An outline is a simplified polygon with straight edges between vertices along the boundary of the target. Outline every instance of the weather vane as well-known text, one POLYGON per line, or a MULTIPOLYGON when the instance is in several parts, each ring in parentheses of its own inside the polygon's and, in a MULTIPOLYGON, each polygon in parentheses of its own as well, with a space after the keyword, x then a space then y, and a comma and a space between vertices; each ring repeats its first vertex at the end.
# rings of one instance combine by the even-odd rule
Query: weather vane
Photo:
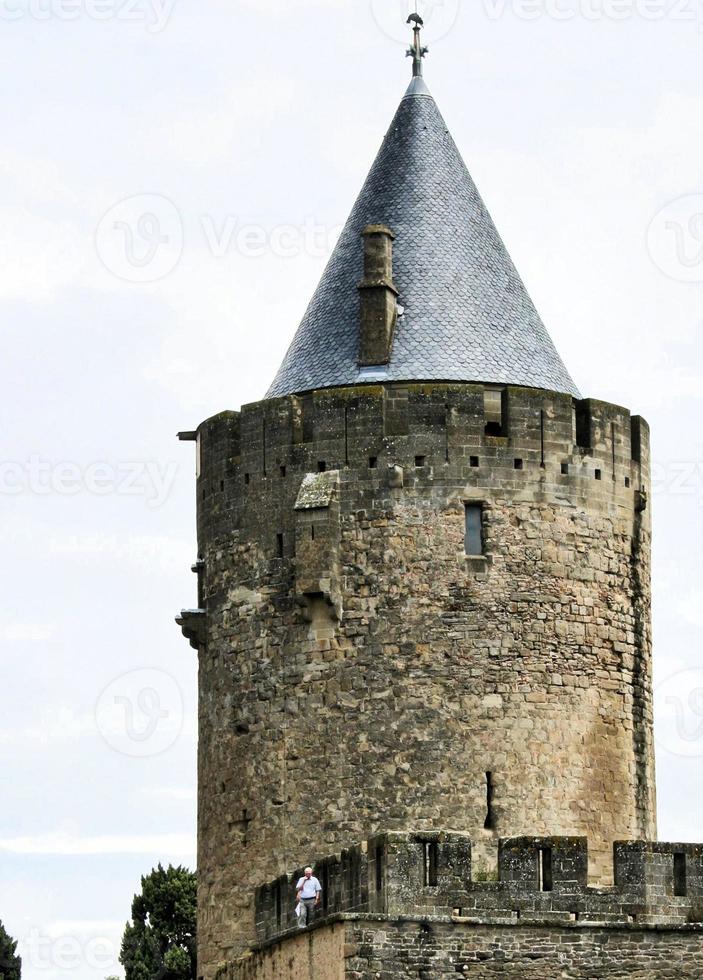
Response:
POLYGON ((423 59, 430 49, 422 45, 420 35, 424 22, 419 13, 415 12, 410 14, 407 21, 408 24, 414 24, 414 36, 413 45, 407 50, 407 56, 413 58, 413 77, 422 77, 423 73, 423 59))

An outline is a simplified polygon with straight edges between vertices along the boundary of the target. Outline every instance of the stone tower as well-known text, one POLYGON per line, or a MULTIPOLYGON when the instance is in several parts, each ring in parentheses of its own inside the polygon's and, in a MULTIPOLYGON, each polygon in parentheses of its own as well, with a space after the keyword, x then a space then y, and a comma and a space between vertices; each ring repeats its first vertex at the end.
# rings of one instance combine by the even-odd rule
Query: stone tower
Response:
POLYGON ((199 609, 183 612, 179 623, 199 655, 199 973, 209 980, 255 941, 254 887, 378 833, 468 834, 473 846, 474 874, 496 875, 499 840, 524 835, 588 838, 590 884, 613 885, 613 842, 656 837, 651 693, 649 467, 648 426, 623 407, 581 397, 533 305, 422 76, 422 47, 416 22, 412 79, 282 366, 263 401, 215 416, 181 438, 197 440, 199 609))

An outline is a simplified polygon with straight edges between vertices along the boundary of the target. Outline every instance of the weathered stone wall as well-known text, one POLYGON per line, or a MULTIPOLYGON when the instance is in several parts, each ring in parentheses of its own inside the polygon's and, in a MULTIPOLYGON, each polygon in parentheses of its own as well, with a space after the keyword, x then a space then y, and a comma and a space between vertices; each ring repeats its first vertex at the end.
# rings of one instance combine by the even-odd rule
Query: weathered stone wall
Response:
MULTIPOLYGON (((423 832, 383 834, 333 857, 315 862, 315 871, 322 884, 323 896, 315 918, 319 922, 342 913, 375 913, 391 919, 414 917, 450 917, 475 924, 534 925, 569 923, 654 926, 700 924, 703 920, 703 845, 650 842, 617 842, 613 852, 614 885, 598 888, 588 885, 588 848, 585 838, 511 838, 499 840, 497 879, 486 881, 473 863, 471 840, 465 835, 423 832)), ((297 873, 260 886, 256 892, 256 922, 258 942, 265 945, 294 930, 297 873)))
POLYGON ((231 959, 254 938, 253 888, 262 881, 384 829, 448 829, 471 834, 487 868, 495 858, 498 835, 547 834, 587 836, 591 843, 591 873, 607 881, 613 840, 656 836, 652 742, 649 583, 648 442, 647 425, 616 406, 584 401, 542 391, 507 389, 504 434, 487 436, 482 386, 415 385, 340 389, 260 403, 207 421, 199 429, 198 525, 208 637, 200 652, 200 771, 199 780, 200 974, 211 978, 217 965, 231 959), (484 507, 485 556, 467 559, 464 552, 464 506, 474 500, 484 507), (492 812, 487 809, 487 773, 491 773, 492 812))
MULTIPOLYGON (((669 929, 562 927, 480 927, 450 923, 402 922, 348 923, 347 952, 344 977, 348 980, 436 980, 443 977, 468 977, 478 980, 514 978, 518 980, 600 980, 700 980, 703 934, 700 927, 669 929)), ((325 980, 324 974, 314 973, 314 980, 325 980)), ((251 974, 246 980, 258 980, 257 974, 251 974)))
POLYGON ((368 916, 348 917, 300 937, 279 942, 222 971, 221 980, 424 980, 467 977, 477 980, 597 980, 700 980, 703 951, 703 927, 696 925, 676 927, 611 927, 538 925, 486 926, 438 919, 407 919, 385 920, 368 916), (339 959, 331 961, 329 955, 315 956, 316 949, 335 952, 339 959), (329 935, 327 944, 315 937, 329 935))
POLYGON ((225 968, 218 980, 235 977, 239 980, 309 980, 345 980, 345 946, 347 939, 347 930, 344 923, 338 922, 322 929, 312 930, 288 939, 284 944, 273 946, 265 952, 244 958, 238 963, 235 970, 225 968))

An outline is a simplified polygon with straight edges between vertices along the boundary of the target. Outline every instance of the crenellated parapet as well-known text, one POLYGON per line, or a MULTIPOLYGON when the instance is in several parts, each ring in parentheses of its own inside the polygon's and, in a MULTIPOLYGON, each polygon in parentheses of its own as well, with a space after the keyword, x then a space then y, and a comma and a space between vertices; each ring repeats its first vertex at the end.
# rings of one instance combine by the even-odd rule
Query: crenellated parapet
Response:
MULTIPOLYGON (((465 834, 425 833, 386 833, 315 865, 315 873, 323 885, 323 898, 317 918, 320 923, 339 914, 373 915, 395 920, 407 917, 440 917, 487 925, 530 925, 579 924, 585 926, 667 926, 703 923, 703 845, 619 841, 614 847, 614 886, 606 888, 588 886, 588 847, 586 839, 549 837, 500 839, 497 872, 491 877, 472 860, 472 842, 465 834)), ((261 944, 276 938, 295 928, 295 884, 302 870, 256 889, 257 938, 261 944)))
POLYGON ((538 493, 625 517, 646 510, 649 488, 649 431, 646 422, 620 406, 536 389, 459 384, 387 384, 323 390, 247 405, 239 412, 225 412, 203 423, 197 431, 199 540, 203 549, 210 541, 228 539, 233 533, 255 538, 266 556, 277 558, 282 534, 284 558, 294 556, 296 498, 302 479, 308 474, 331 469, 340 473, 340 488, 348 505, 378 500, 393 501, 392 491, 404 490, 410 496, 433 484, 477 494, 500 491, 516 496, 538 493), (264 505, 273 517, 263 528, 259 519, 264 505))

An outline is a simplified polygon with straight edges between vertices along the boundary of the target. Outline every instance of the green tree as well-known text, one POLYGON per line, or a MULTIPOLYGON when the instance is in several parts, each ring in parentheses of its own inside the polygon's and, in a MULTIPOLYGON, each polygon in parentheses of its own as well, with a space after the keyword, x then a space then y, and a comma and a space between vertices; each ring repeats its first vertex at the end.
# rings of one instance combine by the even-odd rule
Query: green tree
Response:
POLYGON ((142 892, 134 897, 132 905, 132 922, 127 924, 122 941, 120 961, 125 969, 126 980, 196 980, 196 874, 185 868, 169 866, 166 870, 160 865, 141 880, 142 892))
POLYGON ((21 976, 21 958, 16 954, 17 944, 7 933, 1 921, 0 922, 0 980, 20 980, 21 976))

